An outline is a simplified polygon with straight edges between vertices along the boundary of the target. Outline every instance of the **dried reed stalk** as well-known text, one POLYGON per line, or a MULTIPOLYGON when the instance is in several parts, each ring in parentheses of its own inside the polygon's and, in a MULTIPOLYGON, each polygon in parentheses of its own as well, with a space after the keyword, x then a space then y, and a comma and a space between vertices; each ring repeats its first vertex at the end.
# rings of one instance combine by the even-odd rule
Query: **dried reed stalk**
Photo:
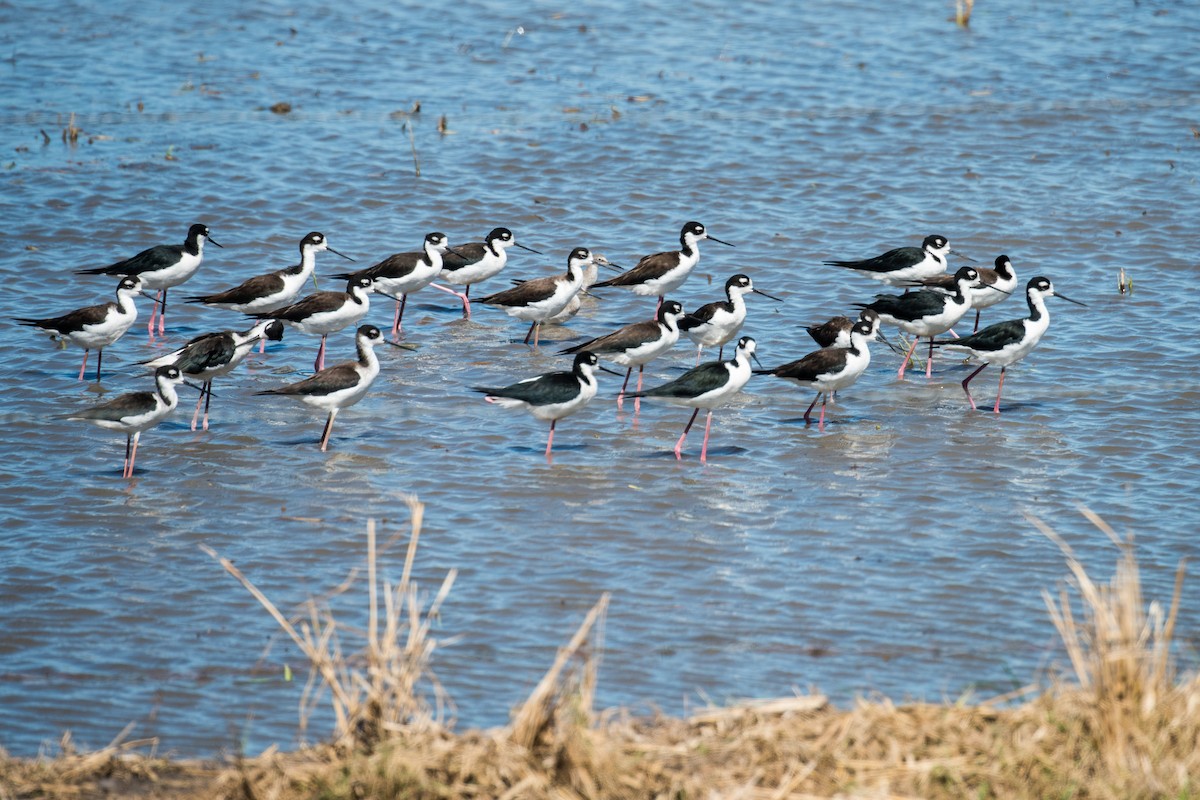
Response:
MULTIPOLYGON (((201 546, 253 595, 307 657, 312 667, 300 700, 302 731, 324 691, 328 690, 335 721, 334 743, 340 746, 371 746, 391 733, 411 727, 432 728, 436 723, 429 704, 417 688, 422 681, 429 681, 440 697, 440 685, 428 665, 438 641, 430 636, 432 620, 436 619, 458 573, 450 569, 428 609, 423 609, 411 572, 420 536, 424 507, 414 498, 408 498, 412 527, 402 576, 398 584, 383 582, 381 610, 374 520, 367 524, 367 628, 362 633, 339 623, 328 604, 311 598, 307 603, 307 620, 294 625, 251 581, 227 559, 221 558, 210 547, 201 546), (362 647, 349 653, 343 649, 342 638, 363 639, 362 647)), ((352 578, 343 583, 343 589, 354 583, 352 578)))

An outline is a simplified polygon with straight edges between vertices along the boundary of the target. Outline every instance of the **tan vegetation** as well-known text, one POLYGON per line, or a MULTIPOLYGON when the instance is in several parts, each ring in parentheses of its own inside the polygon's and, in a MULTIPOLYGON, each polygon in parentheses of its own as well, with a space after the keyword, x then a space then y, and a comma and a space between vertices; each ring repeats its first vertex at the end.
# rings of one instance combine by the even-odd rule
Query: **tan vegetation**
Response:
POLYGON ((421 505, 412 501, 413 524, 400 583, 379 587, 373 526, 368 532, 367 631, 339 625, 325 602, 311 601, 305 620, 289 621, 228 562, 221 561, 263 604, 313 662, 303 710, 327 691, 337 726, 330 743, 291 754, 273 751, 227 764, 174 763, 143 754, 144 743, 115 744, 94 754, 64 753, 54 759, 0 760, 0 799, 44 797, 80 798, 125 796, 297 800, 301 798, 546 798, 744 798, 757 800, 824 797, 1023 798, 1200 798, 1200 676, 1178 675, 1170 653, 1184 574, 1181 564, 1170 607, 1144 600, 1132 540, 1120 540, 1102 521, 1085 511, 1121 552, 1109 584, 1094 583, 1067 544, 1034 520, 1064 551, 1076 599, 1066 587, 1045 600, 1074 672, 1016 707, 1010 697, 975 705, 860 702, 850 709, 835 709, 820 696, 801 696, 709 709, 687 718, 639 719, 593 709, 598 643, 608 598, 601 597, 533 692, 504 728, 456 733, 444 727, 417 687, 437 684, 427 670, 436 645, 428 625, 454 580, 449 574, 427 610, 421 608, 411 574, 420 531, 421 505), (363 646, 345 651, 352 637, 363 646))

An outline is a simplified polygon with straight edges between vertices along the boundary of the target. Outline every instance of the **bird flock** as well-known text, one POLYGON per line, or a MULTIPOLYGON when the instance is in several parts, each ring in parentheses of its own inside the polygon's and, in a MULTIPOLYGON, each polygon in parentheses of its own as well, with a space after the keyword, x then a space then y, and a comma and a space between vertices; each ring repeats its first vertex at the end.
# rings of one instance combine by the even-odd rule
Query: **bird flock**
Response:
MULTIPOLYGON (((871 363, 870 346, 886 323, 913 338, 907 350, 883 340, 903 357, 897 374, 902 380, 922 338, 927 340, 926 377, 932 376, 935 349, 964 353, 982 363, 961 383, 971 409, 977 408, 968 384, 991 363, 1002 368, 993 411, 998 415, 1006 368, 1025 357, 1039 342, 1049 326, 1046 297, 1065 298, 1046 277, 1034 277, 1024 286, 1029 315, 979 328, 980 312, 1015 294, 1019 281, 1008 256, 997 256, 993 268, 966 266, 948 272, 950 254, 971 261, 938 235, 927 236, 920 247, 901 247, 863 260, 830 260, 823 263, 873 278, 904 293, 878 294, 872 302, 858 304, 859 319, 839 316, 805 329, 820 348, 794 361, 767 369, 758 361, 756 340, 740 334, 747 317, 746 297, 752 293, 783 301, 756 288, 748 274, 734 273, 724 284, 725 298, 690 311, 668 296, 679 289, 699 262, 701 240, 734 246, 709 234, 705 226, 692 220, 681 227, 679 249, 644 256, 628 271, 582 246, 569 251, 566 272, 512 283, 511 287, 474 300, 530 324, 523 343, 539 347, 542 325, 566 323, 580 311, 584 294, 611 287, 658 299, 653 316, 560 350, 574 358, 571 369, 533 376, 506 385, 471 387, 498 407, 523 409, 550 425, 544 457, 551 461, 556 423, 588 405, 598 394, 597 371, 612 372, 602 362, 626 368, 616 403, 619 409, 631 398, 637 414, 644 398, 694 410, 673 450, 677 460, 701 409, 707 412, 700 461, 706 463, 713 411, 737 395, 754 374, 773 376, 816 392, 803 417, 809 425, 817 402, 821 403, 817 426, 823 431, 828 400, 857 381, 871 363), (696 344, 695 364, 670 381, 648 388, 643 383, 645 367, 671 351, 682 335, 696 344), (974 332, 960 337, 953 330, 974 309, 974 332), (717 360, 701 361, 705 348, 718 348, 717 360), (601 266, 620 274, 598 281, 601 266), (724 360, 724 347, 733 341, 732 359, 724 360), (639 374, 633 391, 628 388, 635 366, 639 374)), ((127 435, 122 477, 132 478, 140 434, 165 419, 180 403, 176 388, 182 382, 200 391, 190 429, 208 429, 213 379, 228 374, 255 349, 282 338, 285 325, 320 339, 311 377, 255 394, 290 397, 328 413, 319 448, 326 451, 337 412, 362 400, 380 371, 376 345, 415 349, 399 342, 407 297, 429 286, 459 298, 464 318, 472 317, 471 287, 501 273, 513 247, 541 254, 517 242, 511 229, 497 226, 481 241, 452 246, 444 232, 428 232, 419 251, 394 254, 369 267, 331 276, 345 283, 345 291, 321 291, 296 299, 315 272, 317 253, 327 251, 353 262, 353 258, 332 248, 322 232, 310 232, 299 241, 299 264, 252 277, 232 288, 186 298, 186 302, 244 314, 249 329, 205 333, 167 354, 140 363, 154 374, 154 390, 126 394, 92 407, 60 415, 127 435), (348 328, 355 328, 356 360, 325 367, 327 337, 348 328), (390 340, 373 324, 360 324, 369 313, 372 294, 395 300, 390 340)), ((147 335, 165 336, 168 291, 195 276, 202 262, 206 244, 220 247, 205 224, 192 224, 182 245, 159 245, 107 266, 80 270, 78 274, 117 276, 116 301, 81 308, 57 317, 16 320, 84 350, 78 380, 84 380, 90 352, 96 351, 96 382, 100 382, 103 354, 135 324, 139 294, 153 300, 147 335)))

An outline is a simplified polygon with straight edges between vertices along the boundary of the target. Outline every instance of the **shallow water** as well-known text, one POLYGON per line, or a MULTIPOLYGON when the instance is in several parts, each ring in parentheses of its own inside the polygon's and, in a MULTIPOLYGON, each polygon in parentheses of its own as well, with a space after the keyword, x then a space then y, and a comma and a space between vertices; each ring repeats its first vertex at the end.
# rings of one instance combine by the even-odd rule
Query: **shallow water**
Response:
MULTIPOLYGON (((282 665, 303 666, 256 602, 198 547, 229 557, 284 609, 330 589, 363 560, 366 518, 382 519, 385 536, 403 530, 408 494, 428 504, 417 575, 431 593, 449 568, 461 571, 435 632, 453 640, 434 660, 460 726, 502 724, 602 592, 614 596, 605 629, 599 703, 678 712, 705 702, 818 688, 840 702, 879 692, 897 698, 988 697, 1035 681, 1062 658, 1040 596, 1066 576, 1062 555, 1025 517, 1048 520, 1100 577, 1109 574, 1116 550, 1076 510, 1081 502, 1138 539, 1148 595, 1167 602, 1177 560, 1196 555, 1200 345, 1177 312, 1196 275, 1200 7, 1188 3, 980 4, 969 31, 947 22, 953 4, 820 4, 802 9, 700 3, 675 14, 617 0, 581 10, 472 1, 434 12, 420 4, 242 5, 218 0, 195 10, 130 2, 9 7, 0 19, 0 111, 3 151, 0 318, 50 315, 110 298, 113 282, 71 274, 183 236, 189 222, 207 222, 217 242, 195 279, 173 293, 168 340, 149 342, 141 324, 106 353, 106 393, 147 388, 137 363, 204 331, 244 326, 238 315, 176 302, 294 262, 296 241, 312 229, 365 266, 443 229, 454 244, 505 224, 545 257, 515 251, 507 271, 474 294, 561 269, 570 248, 584 244, 629 267, 642 254, 672 247, 681 222, 696 218, 737 249, 706 243, 698 270, 676 296, 689 308, 716 298, 726 276, 743 270, 783 305, 752 296, 748 326, 767 365, 786 362, 812 349, 802 328, 870 299, 878 286, 820 262, 866 256, 940 232, 981 264, 1007 252, 1023 279, 1043 273, 1087 309, 1051 300, 1052 327, 1038 349, 1008 376, 1002 415, 965 409, 961 360, 897 382, 897 357, 876 344, 870 372, 838 399, 823 433, 799 420, 811 397, 761 378, 715 418, 708 466, 698 464, 699 429, 678 464, 670 453, 688 412, 646 403, 638 420, 613 408, 617 380, 603 374, 600 399, 558 427, 554 464, 544 462, 545 425, 487 405, 469 389, 565 367, 556 347, 648 315, 653 301, 610 290, 535 351, 520 344, 525 326, 481 305, 465 323, 453 298, 431 290, 413 297, 404 323, 412 354, 385 348, 383 373, 365 401, 339 415, 329 453, 317 451, 322 415, 286 400, 251 395, 310 372, 317 341, 294 332, 217 385, 209 433, 190 433, 191 393, 173 418, 143 437, 135 480, 120 480, 121 437, 53 417, 96 400, 76 378, 79 357, 12 323, 0 325, 6 352, 0 550, 0 747, 25 755, 69 728, 84 745, 102 746, 128 722, 179 754, 294 743, 299 682, 284 682, 282 665), (74 147, 60 140, 71 114, 82 133, 74 147), (1120 267, 1134 279, 1132 296, 1115 291, 1120 267)), ((1189 583, 1178 632, 1184 664, 1195 664, 1200 583, 1189 583)), ((670 379, 695 356, 683 343, 649 380, 670 379)), ((987 369, 972 386, 989 409, 998 377, 987 369)), ((1023 314, 1017 298, 985 312, 985 322, 1023 314)), ((329 340, 334 361, 352 352, 350 332, 329 340)), ((345 269, 335 255, 320 255, 319 276, 345 269)), ((388 325, 393 305, 375 303, 368 320, 388 325)))

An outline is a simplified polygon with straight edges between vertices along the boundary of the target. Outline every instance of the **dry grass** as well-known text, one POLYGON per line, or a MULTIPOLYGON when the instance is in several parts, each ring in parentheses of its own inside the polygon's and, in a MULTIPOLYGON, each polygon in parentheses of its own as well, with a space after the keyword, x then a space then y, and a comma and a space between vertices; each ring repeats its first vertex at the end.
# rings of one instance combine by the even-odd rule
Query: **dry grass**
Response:
MULTIPOLYGON (((1095 516, 1087 513, 1121 550, 1109 584, 1095 583, 1064 541, 1035 519, 1066 555, 1070 587, 1045 597, 1073 670, 1025 703, 1008 707, 1009 697, 974 706, 861 702, 847 710, 836 709, 819 696, 783 698, 709 709, 690 717, 635 719, 618 712, 595 713, 593 702, 600 638, 608 597, 600 599, 507 727, 458 734, 436 723, 417 691, 433 651, 427 620, 449 588, 450 576, 428 613, 418 608, 410 577, 420 526, 420 504, 413 503, 414 522, 400 585, 386 588, 383 614, 380 618, 373 556, 368 558, 368 625, 365 651, 343 658, 332 618, 318 613, 296 630, 260 595, 259 600, 312 657, 316 680, 327 687, 338 721, 333 743, 287 755, 274 751, 230 765, 167 764, 147 756, 130 757, 118 745, 95 754, 0 763, 0 798, 112 796, 106 775, 119 774, 118 793, 149 797, 356 800, 360 798, 483 798, 569 800, 576 798, 733 798, 780 800, 822 797, 920 798, 1200 798, 1200 677, 1177 675, 1171 652, 1183 575, 1181 565, 1169 609, 1143 598, 1132 541, 1121 541, 1095 516)), ((253 592, 249 581, 225 564, 253 592)))

